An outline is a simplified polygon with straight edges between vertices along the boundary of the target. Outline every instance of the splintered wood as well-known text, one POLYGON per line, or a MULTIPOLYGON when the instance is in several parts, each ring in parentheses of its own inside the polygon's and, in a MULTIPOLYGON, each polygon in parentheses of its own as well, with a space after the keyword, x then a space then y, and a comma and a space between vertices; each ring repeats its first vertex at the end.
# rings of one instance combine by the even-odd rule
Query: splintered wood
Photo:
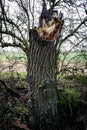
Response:
POLYGON ((41 37, 46 40, 53 41, 57 39, 59 35, 60 31, 60 28, 63 22, 61 19, 56 18, 51 20, 50 20, 48 24, 43 24, 43 26, 41 27, 35 27, 35 29, 40 37, 41 37))

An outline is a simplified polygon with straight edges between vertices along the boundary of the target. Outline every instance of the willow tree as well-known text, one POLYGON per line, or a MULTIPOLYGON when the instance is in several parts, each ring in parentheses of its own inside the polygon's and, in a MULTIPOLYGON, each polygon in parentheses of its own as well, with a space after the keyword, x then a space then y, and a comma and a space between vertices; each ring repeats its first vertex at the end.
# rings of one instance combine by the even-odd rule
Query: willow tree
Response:
MULTIPOLYGON (((87 20, 86 18, 82 19, 80 19, 80 21, 75 27, 73 30, 66 33, 64 38, 60 40, 62 27, 63 26, 62 13, 57 13, 57 10, 53 10, 55 6, 61 6, 59 7, 66 5, 67 9, 67 5, 72 6, 76 4, 71 1, 65 0, 61 2, 61 0, 55 1, 57 0, 49 0, 50 6, 48 10, 46 6, 45 0, 43 0, 43 8, 40 14, 41 14, 38 20, 39 22, 39 26, 37 27, 33 27, 35 18, 34 11, 35 8, 34 1, 32 2, 29 0, 13 0, 13 4, 17 3, 16 4, 17 8, 21 10, 15 14, 15 12, 19 10, 15 9, 14 15, 9 15, 9 6, 6 6, 5 3, 4 4, 2 0, 0 2, 0 13, 1 11, 0 20, 1 21, 0 28, 0 41, 1 47, 9 47, 7 46, 17 47, 21 48, 25 53, 27 57, 28 61, 28 66, 27 70, 28 74, 29 92, 28 108, 29 110, 29 123, 31 123, 32 129, 44 129, 49 130, 58 129, 58 122, 59 118, 58 107, 58 94, 57 90, 58 84, 56 77, 57 65, 57 57, 56 52, 58 48, 60 48, 63 42, 68 39, 75 34, 80 29, 82 25, 85 27, 85 23, 87 20), (33 19, 31 23, 32 28, 30 30, 30 15, 31 15, 33 19), (33 8, 32 10, 30 5, 33 3, 33 8)), ((81 38, 85 39, 84 37, 81 38)))
POLYGON ((42 12, 40 17, 39 24, 41 26, 31 29, 30 32, 30 40, 29 57, 28 76, 28 80, 30 88, 31 93, 30 95, 29 108, 31 108, 31 112, 34 118, 34 120, 38 125, 38 120, 40 124, 40 128, 37 129, 56 129, 57 121, 58 109, 57 102, 58 98, 56 76, 56 50, 59 39, 60 36, 63 23, 62 17, 61 16, 62 14, 59 15, 60 17, 57 16, 57 12, 56 11, 52 11, 45 9, 47 8, 43 6, 42 12), (55 16, 54 14, 55 12, 55 16), (33 113, 32 111, 33 109, 33 113))

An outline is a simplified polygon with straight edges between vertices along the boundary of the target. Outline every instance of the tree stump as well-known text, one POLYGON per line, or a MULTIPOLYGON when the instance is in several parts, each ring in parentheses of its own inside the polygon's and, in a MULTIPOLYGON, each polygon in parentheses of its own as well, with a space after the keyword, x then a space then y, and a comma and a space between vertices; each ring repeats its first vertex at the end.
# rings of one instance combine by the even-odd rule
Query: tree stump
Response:
POLYGON ((55 130, 57 129, 58 121, 58 105, 57 101, 58 97, 57 89, 56 76, 56 50, 58 42, 60 36, 61 30, 63 24, 63 20, 62 20, 58 18, 56 21, 52 21, 55 22, 49 25, 51 26, 47 26, 39 28, 35 28, 31 30, 30 31, 30 40, 29 57, 28 74, 29 90, 30 88, 29 99, 28 104, 30 117, 29 117, 31 124, 33 130, 45 130, 43 129, 50 130, 55 130))

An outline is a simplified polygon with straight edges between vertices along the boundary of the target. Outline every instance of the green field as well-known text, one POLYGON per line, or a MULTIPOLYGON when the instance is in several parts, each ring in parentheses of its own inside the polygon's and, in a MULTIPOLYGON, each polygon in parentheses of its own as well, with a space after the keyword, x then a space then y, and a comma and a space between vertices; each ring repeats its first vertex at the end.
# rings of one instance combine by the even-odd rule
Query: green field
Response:
POLYGON ((1 53, 0 56, 0 61, 14 60, 20 60, 25 61, 27 59, 25 54, 21 52, 14 52, 16 53, 8 52, 4 52, 6 53, 1 53))
MULTIPOLYGON (((64 58, 66 62, 67 61, 71 60, 72 62, 81 61, 83 62, 87 60, 87 52, 83 53, 79 52, 70 52, 69 54, 65 53, 60 53, 59 57, 60 61, 64 60, 64 58)), ((0 56, 0 61, 4 61, 8 59, 9 60, 15 59, 16 60, 23 60, 23 61, 27 59, 25 54, 22 52, 13 52, 15 53, 9 52, 4 52, 6 53, 1 53, 0 56)))
POLYGON ((68 55, 67 53, 60 54, 60 60, 63 60, 65 58, 65 61, 68 61, 71 60, 72 62, 80 61, 80 62, 83 62, 87 60, 87 52, 81 53, 81 52, 70 52, 68 55), (66 58, 65 57, 66 57, 66 58))

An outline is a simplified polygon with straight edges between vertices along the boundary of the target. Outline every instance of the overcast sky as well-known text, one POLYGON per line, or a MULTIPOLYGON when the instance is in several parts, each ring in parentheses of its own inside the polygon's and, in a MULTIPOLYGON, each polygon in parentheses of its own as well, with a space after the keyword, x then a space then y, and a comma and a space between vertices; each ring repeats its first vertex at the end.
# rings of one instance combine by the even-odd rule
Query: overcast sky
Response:
MULTIPOLYGON (((75 0, 77 5, 79 5, 81 4, 81 8, 80 5, 79 8, 75 7, 74 6, 74 11, 73 8, 69 11, 64 7, 65 8, 61 8, 57 7, 56 10, 57 8, 60 12, 60 9, 62 11, 64 15, 65 23, 66 25, 70 24, 67 22, 67 18, 73 18, 71 17, 76 18, 81 19, 79 18, 83 19, 85 16, 84 9, 82 5, 84 2, 85 4, 87 0, 81 0, 79 1, 75 0), (74 14, 73 11, 78 12, 74 14)), ((11 18, 15 16, 17 12, 19 12, 20 11, 17 5, 14 1, 12 2, 11 2, 7 0, 5 0, 6 7, 7 5, 9 8, 10 16, 11 18)), ((35 20, 35 26, 37 26, 38 22, 38 18, 40 14, 42 8, 41 4, 41 0, 35 0, 34 7, 35 5, 35 13, 34 11, 35 18, 34 16, 35 20)), ((70 44, 64 45, 66 44, 63 45, 66 46, 66 51, 68 47, 69 50, 72 45, 73 44, 70 44)), ((75 40, 73 36, 72 38, 72 42, 75 42, 75 40)), ((77 23, 79 22, 78 20, 77 23)), ((73 22, 75 22, 74 20, 73 22)), ((33 0, 32 1, 33 3, 33 0)))

